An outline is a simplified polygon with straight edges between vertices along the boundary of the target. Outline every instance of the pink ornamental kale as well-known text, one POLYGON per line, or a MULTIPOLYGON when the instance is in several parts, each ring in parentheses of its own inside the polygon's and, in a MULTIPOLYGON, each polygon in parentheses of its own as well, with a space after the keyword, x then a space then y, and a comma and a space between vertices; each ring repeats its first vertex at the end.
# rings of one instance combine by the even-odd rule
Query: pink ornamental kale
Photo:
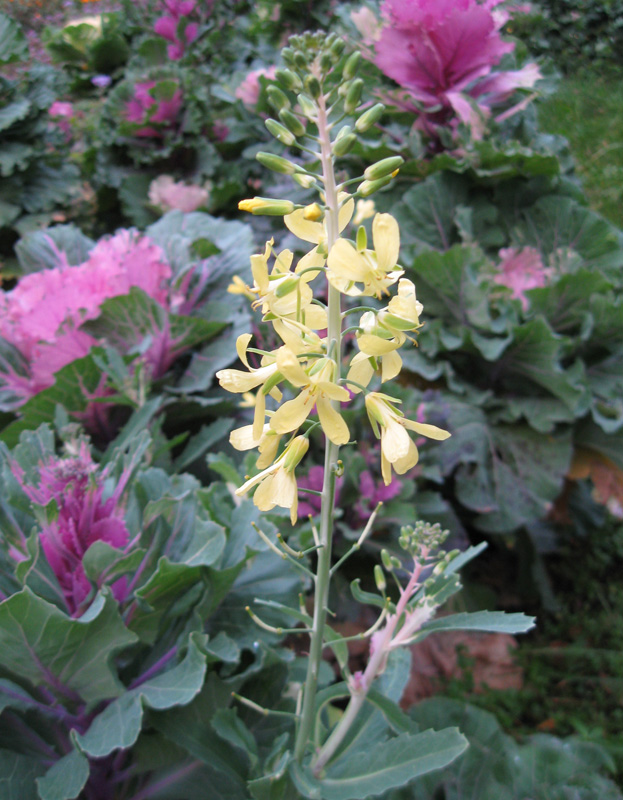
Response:
POLYGON ((198 34, 198 24, 185 19, 195 8, 195 0, 165 0, 165 6, 168 13, 156 20, 154 27, 154 32, 170 42, 167 48, 167 52, 169 59, 177 61, 183 57, 186 47, 196 39, 198 34))
POLYGON ((249 72, 239 86, 236 88, 235 93, 236 98, 242 101, 245 106, 252 108, 256 106, 259 99, 261 87, 259 80, 261 76, 269 80, 274 80, 276 72, 276 66, 271 66, 267 68, 260 68, 249 72))
POLYGON ((494 282, 510 288, 512 297, 520 300, 523 310, 527 310, 529 302, 524 293, 528 290, 545 286, 551 275, 552 269, 544 266, 540 254, 535 248, 525 247, 521 249, 510 248, 500 249, 499 254, 501 260, 498 274, 493 277, 494 282))
POLYGON ((157 81, 148 81, 135 84, 133 97, 125 105, 125 117, 128 122, 141 126, 132 132, 134 136, 145 138, 162 136, 165 130, 173 126, 179 114, 182 104, 182 90, 178 87, 168 99, 164 98, 157 100, 152 92, 157 85, 157 81))
POLYGON ((499 29, 508 20, 508 14, 495 8, 502 0, 384 0, 382 11, 384 23, 374 42, 374 61, 381 70, 406 90, 406 96, 399 100, 399 104, 420 114, 419 126, 433 136, 439 126, 455 126, 458 119, 468 125, 476 137, 482 135, 483 126, 479 116, 487 117, 492 108, 503 102, 518 88, 530 88, 540 76, 537 66, 531 63, 521 70, 491 73, 504 55, 513 51, 515 44, 502 40, 499 29), (422 106, 431 108, 430 112, 420 110, 422 106))
POLYGON ((102 240, 92 250, 87 261, 77 266, 69 266, 64 255, 59 253, 59 266, 24 276, 12 291, 0 294, 0 335, 17 348, 29 365, 29 375, 5 374, 2 378, 25 400, 54 383, 54 373, 72 361, 86 355, 97 340, 79 328, 86 321, 96 318, 104 301, 112 297, 128 294, 132 287, 138 287, 164 307, 168 307, 168 291, 171 269, 159 247, 146 237, 124 230, 109 239, 102 240))
MULTIPOLYGON (((12 462, 12 471, 27 496, 35 504, 44 508, 53 502, 57 510, 56 519, 43 525, 40 534, 40 541, 47 560, 58 581, 70 614, 77 617, 83 610, 82 605, 92 589, 81 561, 93 542, 103 541, 115 548, 122 549, 128 546, 129 535, 124 519, 121 498, 131 470, 125 470, 112 494, 108 496, 105 488, 106 470, 99 472, 86 444, 82 442, 75 457, 67 458, 52 457, 46 462, 40 464, 37 486, 27 485, 23 471, 16 462, 12 462)), ((118 600, 122 600, 126 591, 126 579, 122 578, 113 584, 112 589, 118 600)))

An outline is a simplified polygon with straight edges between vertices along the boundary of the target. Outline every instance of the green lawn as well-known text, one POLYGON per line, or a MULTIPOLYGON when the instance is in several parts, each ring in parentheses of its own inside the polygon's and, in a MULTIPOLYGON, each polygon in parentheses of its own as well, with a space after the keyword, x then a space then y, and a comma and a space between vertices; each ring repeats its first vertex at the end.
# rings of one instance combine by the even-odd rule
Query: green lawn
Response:
POLYGON ((590 205, 618 226, 623 228, 623 75, 600 75, 589 71, 561 79, 558 91, 540 104, 539 119, 542 129, 548 132, 559 133, 568 138, 572 152, 577 162, 577 171, 589 199, 590 205))

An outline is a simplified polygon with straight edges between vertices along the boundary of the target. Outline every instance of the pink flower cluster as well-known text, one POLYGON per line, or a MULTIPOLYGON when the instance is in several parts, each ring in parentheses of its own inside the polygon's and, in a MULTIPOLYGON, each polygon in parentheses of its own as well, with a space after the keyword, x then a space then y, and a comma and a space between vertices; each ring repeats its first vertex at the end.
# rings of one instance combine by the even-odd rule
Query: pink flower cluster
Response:
POLYGON ((501 261, 498 267, 499 272, 493 278, 494 282, 507 287, 511 290, 512 297, 519 299, 524 311, 528 308, 529 302, 524 293, 530 289, 544 287, 551 276, 552 272, 551 268, 545 267, 542 261, 540 253, 533 247, 525 247, 521 249, 507 248, 498 251, 501 261))
MULTIPOLYGON (((368 35, 368 43, 374 47, 374 61, 381 70, 406 90, 406 95, 398 102, 402 106, 419 114, 419 126, 432 136, 439 126, 456 125, 458 120, 468 125, 475 137, 482 136, 485 119, 494 107, 504 103, 517 88, 531 88, 541 75, 536 64, 529 64, 520 70, 491 72, 504 55, 513 52, 515 44, 502 40, 500 29, 508 19, 508 12, 496 8, 503 0, 384 0, 381 8, 383 23, 381 30, 368 35)), ((520 109, 521 105, 503 112, 501 119, 520 109)))
POLYGON ((156 20, 154 27, 154 32, 170 42, 167 48, 168 57, 172 60, 177 61, 183 57, 186 47, 196 39, 198 34, 198 23, 188 21, 186 17, 191 14, 195 7, 195 0, 163 0, 168 13, 156 20))
POLYGON ((166 128, 170 128, 175 122, 182 106, 183 91, 178 87, 168 99, 156 99, 153 91, 158 82, 153 81, 135 83, 133 96, 125 105, 125 117, 127 121, 142 126, 132 132, 134 136, 148 138, 161 136, 166 128))
MULTIPOLYGON (((116 548, 125 548, 128 544, 129 534, 126 526, 120 501, 129 476, 129 471, 123 474, 112 494, 104 500, 106 471, 99 472, 87 446, 83 441, 76 456, 64 459, 52 457, 45 463, 40 463, 37 487, 29 485, 24 480, 24 472, 15 461, 11 465, 13 473, 25 493, 34 504, 44 507, 53 501, 58 511, 56 519, 42 526, 40 541, 47 560, 57 579, 64 596, 69 613, 77 617, 82 611, 81 605, 88 595, 91 587, 81 562, 89 547, 96 541, 103 541, 116 548)), ((113 584, 112 589, 118 600, 122 599, 126 589, 126 579, 122 578, 113 584)))
POLYGON ((267 68, 259 68, 248 73, 242 82, 235 90, 235 97, 243 102, 244 105, 250 108, 254 108, 258 101, 261 87, 259 82, 260 76, 273 81, 275 77, 277 66, 272 66, 267 68))
POLYGON ((92 250, 87 261, 77 266, 69 266, 64 255, 59 252, 59 266, 24 276, 12 291, 0 294, 0 335, 13 344, 29 364, 30 372, 28 378, 15 374, 3 375, 3 379, 25 400, 54 383, 54 373, 75 359, 85 356, 98 340, 79 328, 86 321, 96 318, 103 302, 108 298, 129 293, 131 287, 138 287, 163 306, 168 307, 168 287, 172 272, 160 248, 148 238, 124 229, 112 238, 100 241, 92 250))
POLYGON ((193 212, 199 208, 206 205, 209 199, 209 192, 203 187, 192 185, 188 185, 182 182, 175 182, 173 177, 169 175, 162 175, 150 183, 148 194, 149 202, 154 206, 159 207, 162 211, 179 210, 185 213, 193 212))

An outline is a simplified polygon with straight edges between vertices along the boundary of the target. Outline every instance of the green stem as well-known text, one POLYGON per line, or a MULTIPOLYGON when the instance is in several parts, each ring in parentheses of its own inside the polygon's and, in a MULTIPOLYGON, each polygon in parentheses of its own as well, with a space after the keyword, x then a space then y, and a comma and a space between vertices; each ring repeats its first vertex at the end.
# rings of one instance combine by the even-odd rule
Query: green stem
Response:
MULTIPOLYGON (((294 755, 299 762, 303 760, 314 726, 318 676, 322 658, 329 594, 336 476, 335 469, 337 465, 339 447, 327 439, 326 443, 319 538, 321 547, 318 554, 313 617, 307 672, 300 718, 295 745, 294 755)), ((325 221, 327 233, 327 252, 339 237, 338 208, 338 198, 331 149, 330 131, 325 98, 321 96, 318 101, 318 117, 317 124, 321 149, 321 159, 323 178, 325 186, 325 221)), ((341 297, 340 292, 328 284, 328 320, 327 341, 334 350, 334 358, 337 365, 336 383, 340 379, 341 357, 341 297)))

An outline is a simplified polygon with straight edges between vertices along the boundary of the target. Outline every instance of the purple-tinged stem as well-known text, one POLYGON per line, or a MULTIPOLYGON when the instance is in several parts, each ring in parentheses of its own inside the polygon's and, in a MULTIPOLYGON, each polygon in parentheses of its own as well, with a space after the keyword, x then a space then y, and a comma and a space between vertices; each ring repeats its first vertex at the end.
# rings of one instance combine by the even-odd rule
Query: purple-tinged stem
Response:
POLYGON ((177 653, 178 648, 175 645, 147 670, 143 674, 138 677, 129 685, 128 690, 134 689, 144 683, 155 674, 174 657, 177 653))

